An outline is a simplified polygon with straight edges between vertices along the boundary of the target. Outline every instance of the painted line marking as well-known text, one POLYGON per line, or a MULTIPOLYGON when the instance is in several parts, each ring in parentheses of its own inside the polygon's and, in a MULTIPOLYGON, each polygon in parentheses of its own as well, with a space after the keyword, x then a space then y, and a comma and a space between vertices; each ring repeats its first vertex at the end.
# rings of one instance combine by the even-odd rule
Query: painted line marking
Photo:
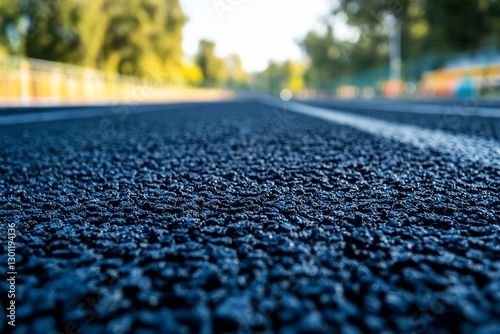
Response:
POLYGON ((447 154, 451 154, 467 160, 480 163, 485 166, 497 167, 500 166, 500 142, 492 140, 463 135, 458 135, 452 134, 439 130, 426 129, 415 126, 385 121, 370 117, 356 115, 337 110, 310 106, 295 102, 285 102, 276 100, 266 99, 261 102, 269 105, 313 117, 343 125, 349 126, 370 134, 381 137, 394 140, 420 148, 427 150, 432 149, 447 154))
POLYGON ((90 118, 107 117, 119 117, 125 115, 161 111, 190 108, 202 105, 208 105, 213 102, 207 102, 207 104, 203 103, 187 103, 171 104, 157 105, 125 104, 118 104, 105 106, 83 107, 34 112, 15 114, 0 115, 0 125, 10 125, 57 121, 90 118))

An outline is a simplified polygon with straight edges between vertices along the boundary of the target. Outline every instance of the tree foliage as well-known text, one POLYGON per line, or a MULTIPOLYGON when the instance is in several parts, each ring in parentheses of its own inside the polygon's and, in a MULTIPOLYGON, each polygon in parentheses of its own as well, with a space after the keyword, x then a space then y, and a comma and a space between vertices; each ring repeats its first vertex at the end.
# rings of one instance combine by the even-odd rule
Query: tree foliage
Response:
POLYGON ((182 79, 182 64, 181 33, 186 19, 177 0, 46 0, 42 1, 32 0, 0 0, 0 52, 29 57, 64 62, 93 67, 107 71, 152 78, 164 81, 178 81, 182 79))
POLYGON ((228 79, 227 83, 228 87, 235 89, 247 89, 250 85, 250 75, 244 70, 242 62, 238 55, 230 55, 226 60, 227 73, 228 79))
POLYGON ((272 94, 277 95, 284 89, 288 89, 292 91, 301 91, 304 87, 303 77, 304 73, 304 65, 288 60, 281 63, 271 61, 266 69, 257 75, 257 88, 272 94))
POLYGON ((353 0, 339 0, 337 5, 325 21, 325 29, 323 33, 313 32, 308 33, 300 44, 310 60, 310 66, 306 74, 306 80, 313 88, 331 80, 353 75, 377 67, 387 65, 389 56, 389 36, 394 32, 395 22, 399 22, 401 31, 401 53, 404 61, 419 59, 431 53, 440 54, 474 50, 486 45, 500 44, 500 0, 375 0, 371 1, 353 0), (334 22, 339 19, 344 19, 358 38, 347 39, 334 33, 334 22))
POLYGON ((215 52, 215 43, 210 41, 202 40, 199 45, 199 49, 196 58, 196 64, 200 67, 203 74, 204 82, 205 86, 220 86, 224 84, 227 78, 227 68, 224 59, 218 57, 215 52))

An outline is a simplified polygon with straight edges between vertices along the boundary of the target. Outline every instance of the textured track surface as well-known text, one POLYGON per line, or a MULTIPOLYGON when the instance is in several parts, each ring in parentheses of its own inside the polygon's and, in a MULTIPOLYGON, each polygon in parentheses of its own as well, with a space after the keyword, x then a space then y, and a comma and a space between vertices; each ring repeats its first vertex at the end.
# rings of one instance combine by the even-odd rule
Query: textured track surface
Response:
MULTIPOLYGON (((17 223, 17 333, 120 333, 249 332, 312 333, 330 332, 353 333, 496 333, 500 332, 500 171, 431 151, 426 151, 327 122, 276 110, 259 103, 222 103, 162 112, 16 126, 0 127, 0 220, 17 223)), ((6 284, 2 281, 0 332, 6 329, 6 284)), ((6 242, 2 243, 1 263, 7 263, 6 242)), ((2 241, 7 225, 1 225, 2 241)))

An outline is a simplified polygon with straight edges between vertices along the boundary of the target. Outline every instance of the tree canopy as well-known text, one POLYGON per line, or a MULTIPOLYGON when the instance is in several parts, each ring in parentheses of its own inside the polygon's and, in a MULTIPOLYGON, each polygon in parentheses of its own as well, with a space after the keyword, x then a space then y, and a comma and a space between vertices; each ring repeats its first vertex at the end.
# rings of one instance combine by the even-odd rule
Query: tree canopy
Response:
POLYGON ((167 81, 180 81, 182 76, 182 36, 181 32, 186 20, 177 0, 46 0, 42 1, 30 0, 0 0, 0 42, 4 53, 94 67, 102 70, 157 79, 167 81))
POLYGON ((266 69, 257 75, 256 82, 257 88, 278 96, 283 89, 288 89, 295 92, 303 89, 304 87, 303 77, 304 73, 304 65, 287 60, 282 63, 271 61, 266 69))
POLYGON ((202 40, 199 45, 199 49, 196 58, 196 63, 200 68, 203 74, 204 82, 205 86, 220 86, 226 81, 227 77, 227 70, 225 60, 216 56, 215 49, 215 43, 210 41, 202 40))
POLYGON ((412 61, 430 54, 438 54, 445 55, 456 52, 475 50, 485 45, 500 45, 500 0, 375 0, 371 1, 353 0, 340 0, 324 20, 325 32, 309 32, 300 43, 311 63, 305 77, 310 86, 317 87, 331 80, 349 76, 388 64, 389 52, 389 36, 394 30, 396 19, 401 27, 401 53, 404 61, 412 61), (343 39, 334 30, 335 20, 345 20, 356 38, 343 39))

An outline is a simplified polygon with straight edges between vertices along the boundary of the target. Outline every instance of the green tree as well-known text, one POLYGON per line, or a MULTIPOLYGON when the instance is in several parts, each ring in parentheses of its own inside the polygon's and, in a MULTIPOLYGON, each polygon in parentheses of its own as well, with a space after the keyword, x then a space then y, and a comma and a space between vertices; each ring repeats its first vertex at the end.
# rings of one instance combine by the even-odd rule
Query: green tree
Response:
POLYGON ((203 74, 204 81, 204 85, 209 86, 219 86, 223 85, 226 81, 227 77, 227 68, 224 59, 217 57, 215 50, 215 44, 210 41, 202 40, 199 45, 199 49, 196 58, 196 64, 200 67, 203 74))
POLYGON ((389 28, 388 15, 392 15, 399 19, 402 29, 402 50, 404 58, 413 58, 421 56, 430 50, 435 51, 459 51, 472 50, 490 43, 499 43, 500 2, 496 0, 394 0, 384 1, 380 0, 367 2, 359 0, 339 0, 339 6, 333 11, 333 15, 341 14, 347 16, 349 25, 360 29, 361 35, 373 37, 387 35, 389 28))
POLYGON ((425 47, 433 50, 444 51, 456 51, 473 50, 485 45, 492 44, 500 44, 500 2, 496 0, 454 0, 432 1, 426 1, 425 18, 428 22, 430 28, 427 35, 425 47))
POLYGON ((250 75, 244 70, 242 62, 238 55, 232 55, 227 58, 226 62, 227 68, 227 76, 228 78, 227 83, 228 87, 235 89, 244 89, 249 87, 250 83, 250 75))
MULTIPOLYGON (((325 33, 309 32, 300 44, 311 62, 306 75, 307 84, 316 88, 329 88, 331 82, 388 65, 389 51, 389 35, 394 32, 394 22, 399 22, 401 31, 401 50, 403 61, 411 61, 432 54, 444 56, 449 53, 471 50, 490 44, 500 44, 500 1, 494 0, 376 0, 372 1, 352 0, 339 0, 325 21, 325 33), (330 22, 345 18, 352 31, 356 32, 359 37, 349 40, 338 40, 330 22)), ((413 79, 417 79, 422 70, 416 67, 408 75, 413 79)))
POLYGON ((76 46, 77 36, 74 32, 70 30, 70 22, 65 22, 63 12, 75 5, 75 1, 61 2, 57 0, 38 1, 30 0, 13 1, 9 0, 0 0, 0 39, 4 48, 8 54, 18 55, 50 60, 61 60, 66 61, 72 57, 70 55, 76 46))
POLYGON ((182 81, 182 30, 186 19, 177 0, 46 0, 42 1, 30 0, 0 0, 0 44, 4 53, 88 66, 109 71, 152 78, 164 81, 182 81))
POLYGON ((258 89, 278 96, 283 89, 288 89, 295 92, 302 90, 304 87, 303 75, 304 77, 304 65, 288 60, 281 63, 271 61, 266 69, 257 75, 257 83, 256 85, 258 89))
POLYGON ((121 73, 146 77, 164 81, 180 81, 182 76, 181 68, 182 64, 182 28, 185 23, 186 19, 177 0, 146 0, 118 1, 106 0, 104 12, 109 15, 100 60, 101 67, 105 69, 116 70, 121 73))
POLYGON ((0 0, 0 54, 12 54, 16 55, 24 53, 24 42, 23 33, 25 34, 29 28, 29 20, 23 10, 24 8, 20 4, 18 0, 0 0))

